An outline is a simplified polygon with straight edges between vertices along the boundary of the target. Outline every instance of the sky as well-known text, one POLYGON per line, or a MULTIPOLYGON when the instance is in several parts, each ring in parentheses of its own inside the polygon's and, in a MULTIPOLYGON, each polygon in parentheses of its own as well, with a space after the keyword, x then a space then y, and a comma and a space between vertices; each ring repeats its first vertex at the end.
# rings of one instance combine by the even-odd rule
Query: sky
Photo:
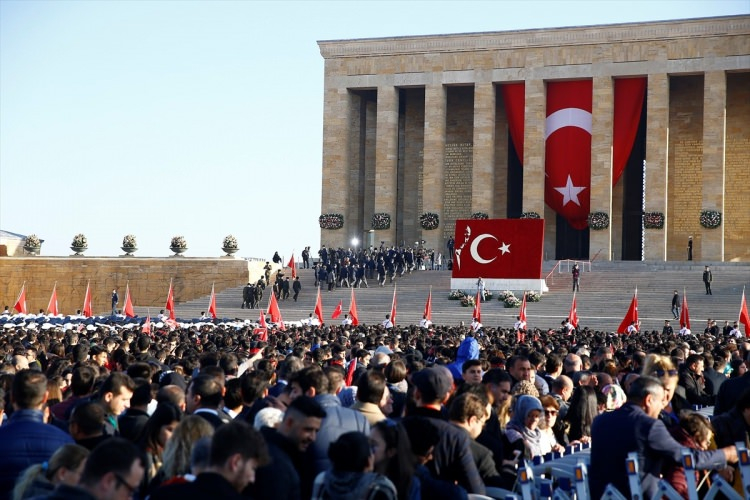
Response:
POLYGON ((238 239, 241 257, 270 258, 275 250, 285 256, 309 246, 317 253, 320 235, 324 63, 316 41, 327 40, 512 30, 746 14, 750 13, 750 0, 428 1, 134 1, 0 0, 0 229, 26 235, 33 233, 43 239, 42 256, 67 256, 74 234, 85 233, 90 244, 86 256, 117 256, 125 234, 136 235, 140 257, 167 257, 171 236, 184 235, 188 244, 187 257, 219 257, 224 236, 232 234, 238 239))

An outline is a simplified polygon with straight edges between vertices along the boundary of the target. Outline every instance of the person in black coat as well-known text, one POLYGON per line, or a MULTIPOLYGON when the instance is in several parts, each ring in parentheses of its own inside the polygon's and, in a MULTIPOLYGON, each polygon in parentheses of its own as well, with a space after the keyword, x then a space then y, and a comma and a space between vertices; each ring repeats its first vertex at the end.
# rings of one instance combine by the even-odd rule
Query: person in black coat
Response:
POLYGON ((240 421, 234 421, 218 429, 212 438, 208 470, 198 475, 194 482, 168 485, 156 489, 151 495, 151 500, 204 500, 208 498, 227 500, 236 500, 247 498, 240 494, 249 484, 255 482, 256 468, 266 465, 269 461, 268 449, 262 435, 247 423, 240 421))
POLYGON ((292 285, 292 288, 294 292, 293 298, 296 303, 299 294, 302 288, 299 276, 297 276, 294 281, 292 285))
POLYGON ((739 377, 728 379, 721 384, 715 403, 714 412, 714 416, 727 412, 733 407, 740 397, 750 386, 750 370, 743 375, 739 377))

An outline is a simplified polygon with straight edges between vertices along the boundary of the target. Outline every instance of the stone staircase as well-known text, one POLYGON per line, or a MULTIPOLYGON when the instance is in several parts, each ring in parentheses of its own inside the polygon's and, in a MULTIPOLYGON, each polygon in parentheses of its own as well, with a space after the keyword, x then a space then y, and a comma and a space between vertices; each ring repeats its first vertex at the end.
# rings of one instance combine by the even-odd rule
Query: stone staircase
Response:
MULTIPOLYGON (((577 310, 581 325, 594 329, 614 331, 626 313, 636 287, 638 291, 639 315, 644 329, 661 329, 665 319, 671 319, 671 299, 674 288, 687 293, 691 322, 694 331, 703 330, 708 317, 720 321, 737 321, 743 284, 750 290, 750 265, 735 263, 710 263, 714 279, 712 296, 706 296, 702 280, 703 263, 594 262, 591 269, 586 264, 581 275, 581 290, 577 295, 577 310)), ((452 325, 472 322, 472 308, 462 307, 458 301, 447 300, 450 289, 450 271, 416 271, 394 280, 397 290, 397 325, 417 324, 421 318, 429 291, 432 286, 433 323, 452 325)), ((556 328, 568 314, 572 302, 571 279, 568 263, 551 261, 543 265, 549 289, 540 302, 526 305, 529 327, 556 328)), ((371 282, 369 288, 355 289, 359 321, 365 324, 379 324, 390 310, 394 285, 387 283, 383 288, 371 282)), ((315 308, 316 292, 312 270, 299 269, 302 290, 296 303, 291 298, 278 302, 285 321, 297 321, 307 317, 315 308)), ((260 310, 241 309, 242 286, 224 291, 217 295, 217 309, 220 317, 258 320, 260 310)), ((481 306, 482 322, 488 326, 511 327, 518 312, 517 308, 506 308, 495 298, 481 306)), ((338 324, 344 316, 330 321, 330 316, 339 301, 343 301, 343 312, 348 312, 351 288, 336 288, 330 292, 321 287, 324 316, 328 324, 338 324)), ((209 296, 184 303, 177 303, 177 317, 195 318, 208 308, 209 296)), ((267 308, 271 289, 267 287, 262 303, 263 308, 267 308)), ((137 314, 146 315, 146 307, 136 307, 137 314)), ((151 307, 151 315, 159 312, 151 307)))

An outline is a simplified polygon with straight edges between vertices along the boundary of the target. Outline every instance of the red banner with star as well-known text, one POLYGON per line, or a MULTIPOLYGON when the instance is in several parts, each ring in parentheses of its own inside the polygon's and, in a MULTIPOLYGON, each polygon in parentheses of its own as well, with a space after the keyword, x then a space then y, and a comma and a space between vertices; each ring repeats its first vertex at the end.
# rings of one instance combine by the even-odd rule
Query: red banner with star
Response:
POLYGON ((573 228, 581 230, 588 227, 587 220, 590 208, 592 107, 592 79, 579 81, 549 82, 547 86, 547 114, 545 130, 546 161, 545 166, 545 201, 548 206, 564 217, 573 228))
POLYGON ((452 278, 490 278, 537 279, 542 278, 543 246, 544 238, 544 219, 466 219, 456 221, 455 245, 453 259, 452 278))

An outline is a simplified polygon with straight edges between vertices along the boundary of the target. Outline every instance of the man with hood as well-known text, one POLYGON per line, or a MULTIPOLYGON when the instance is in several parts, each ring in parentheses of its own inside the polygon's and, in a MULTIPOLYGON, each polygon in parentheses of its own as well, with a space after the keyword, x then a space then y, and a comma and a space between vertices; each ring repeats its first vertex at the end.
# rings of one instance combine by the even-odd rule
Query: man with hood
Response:
POLYGON ((448 365, 447 366, 456 381, 463 380, 462 375, 462 368, 464 363, 468 360, 479 359, 479 345, 471 332, 470 334, 463 340, 458 349, 457 354, 456 361, 448 365))

